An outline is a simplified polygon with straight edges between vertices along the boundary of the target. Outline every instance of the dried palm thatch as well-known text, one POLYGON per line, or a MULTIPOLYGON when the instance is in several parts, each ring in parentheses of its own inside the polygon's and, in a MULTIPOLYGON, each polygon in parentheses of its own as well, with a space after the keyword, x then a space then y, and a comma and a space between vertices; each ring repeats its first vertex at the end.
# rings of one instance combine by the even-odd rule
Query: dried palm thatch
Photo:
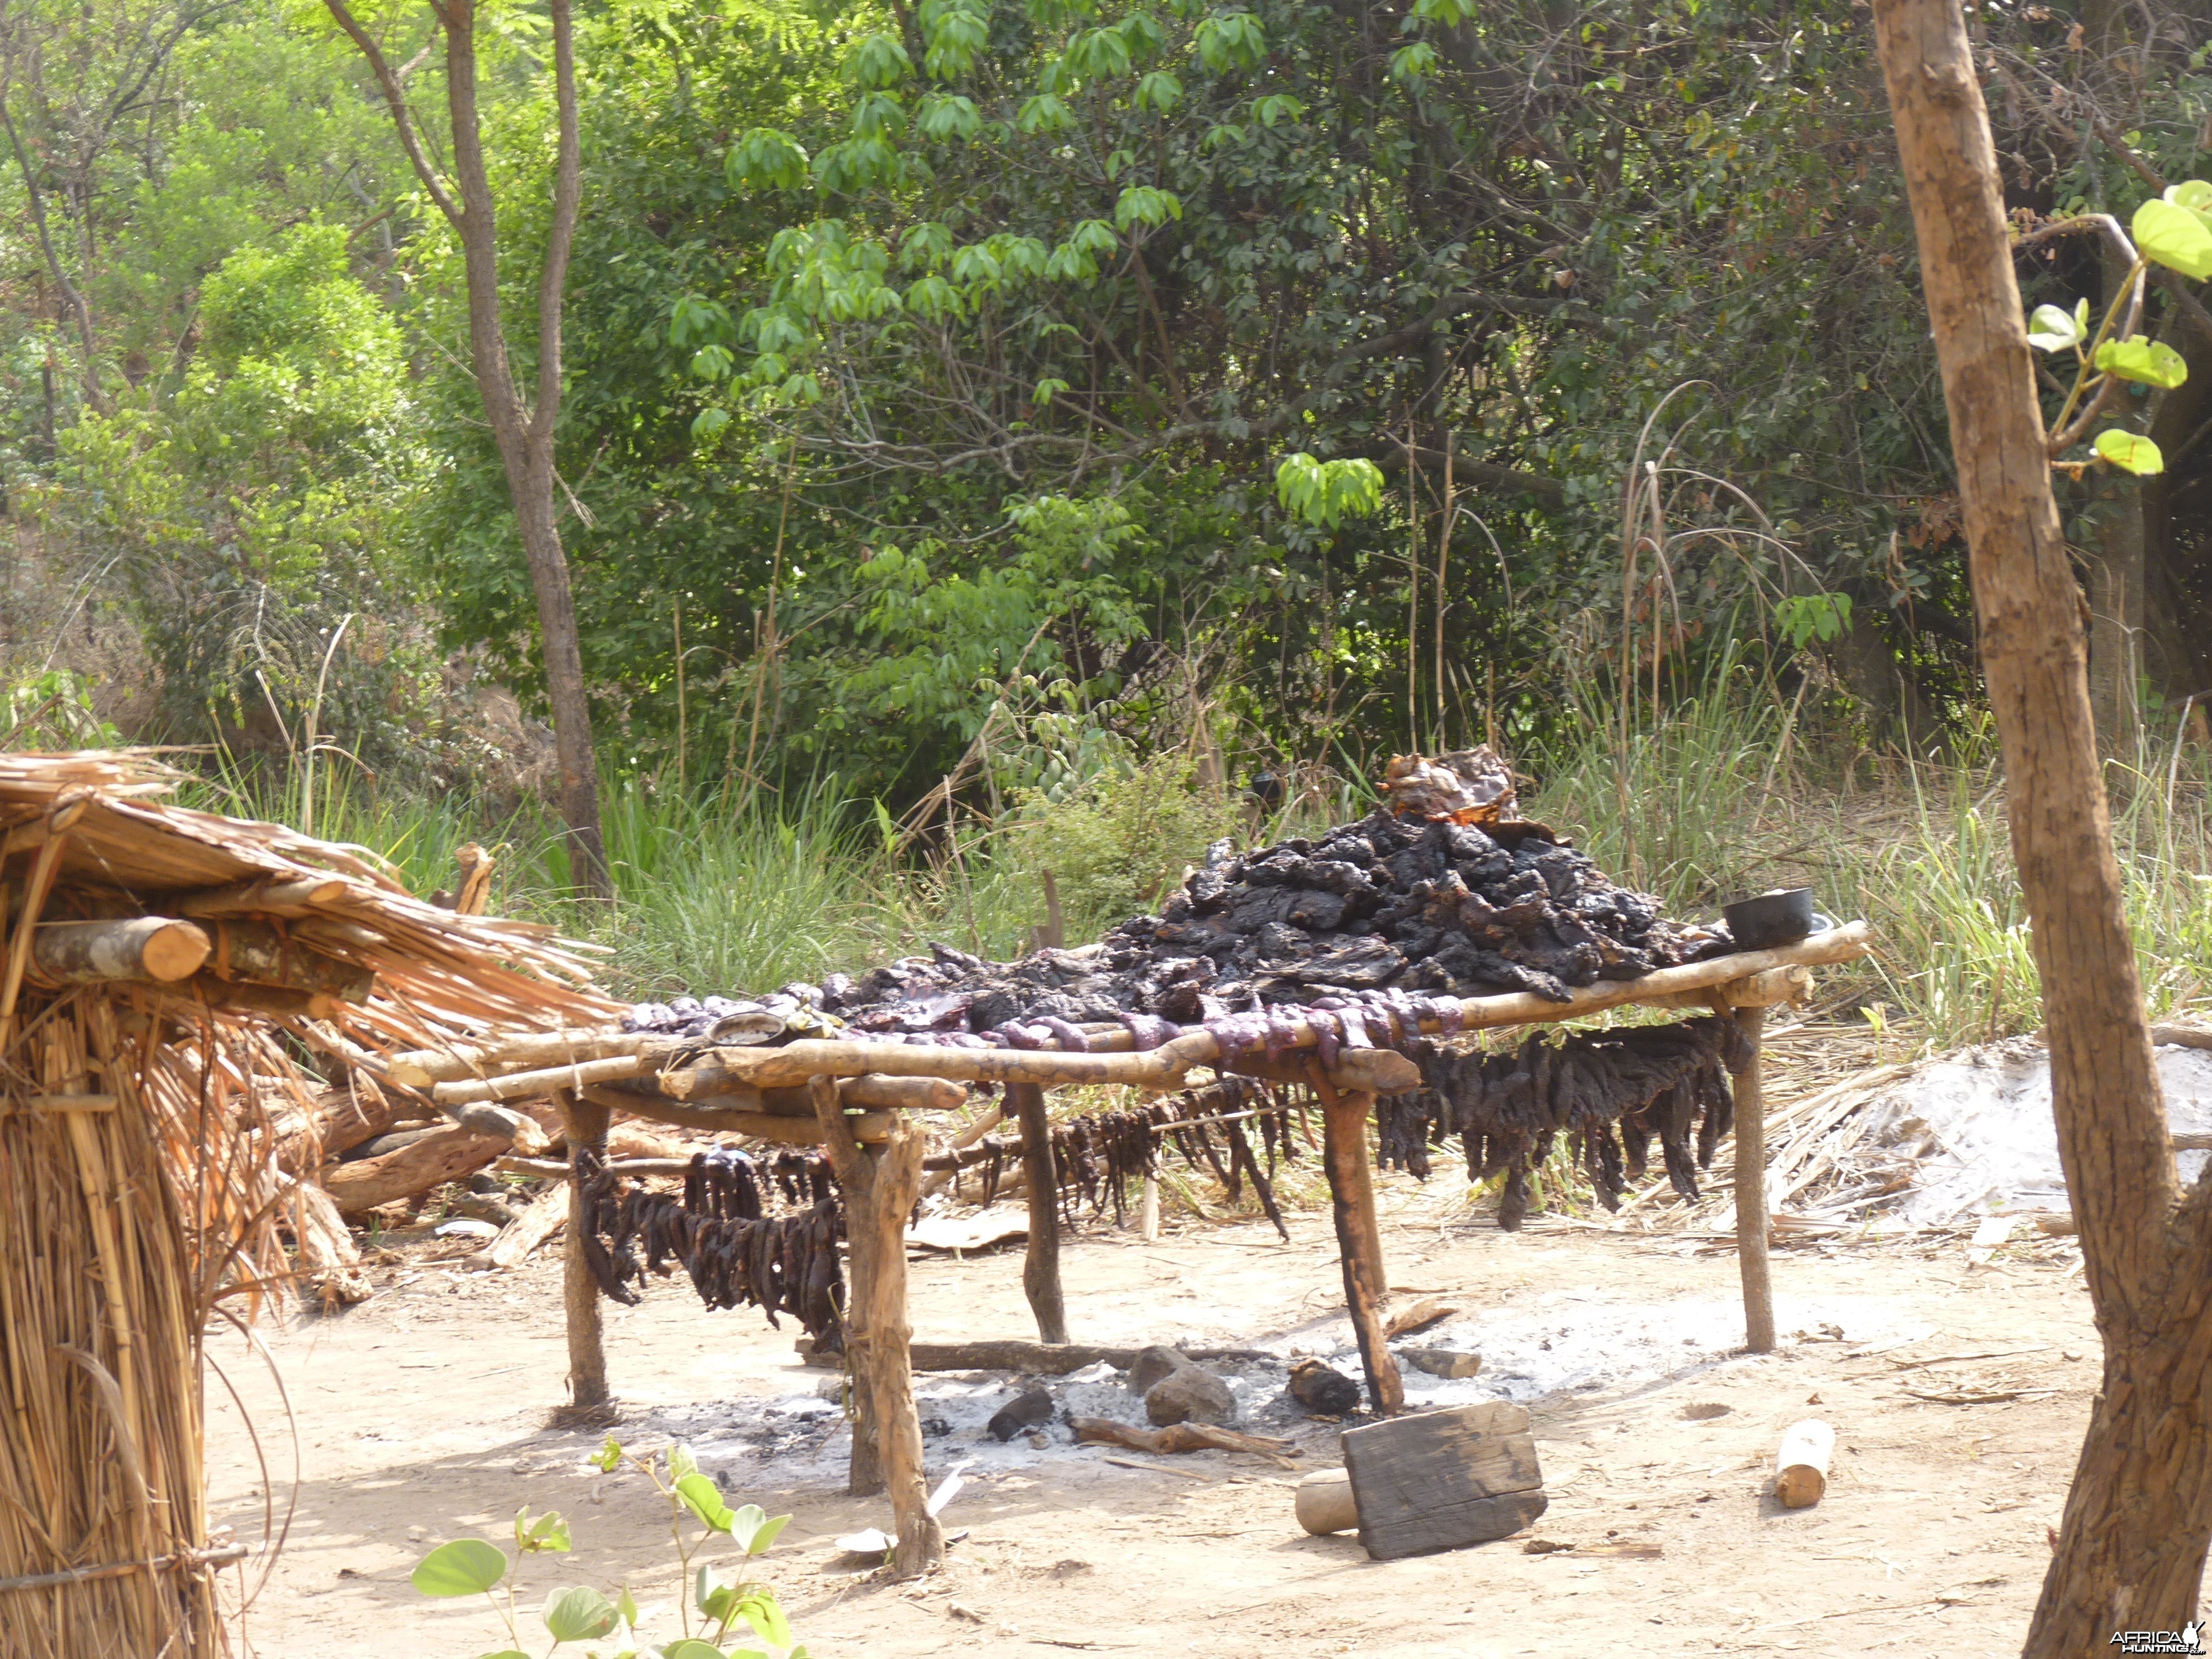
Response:
POLYGON ((212 1659, 228 1650, 216 1605, 216 1565, 233 1552, 209 1552, 201 1464, 202 1337, 211 1319, 243 1317, 289 1285, 281 1230, 307 1238, 312 1206, 277 1167, 265 1102, 302 1091, 279 1030, 356 1058, 392 1042, 446 1042, 487 1028, 597 1023, 611 1006, 590 990, 584 957, 540 927, 455 914, 411 898, 373 854, 164 803, 177 775, 141 753, 0 756, 0 1652, 28 1659, 212 1659))

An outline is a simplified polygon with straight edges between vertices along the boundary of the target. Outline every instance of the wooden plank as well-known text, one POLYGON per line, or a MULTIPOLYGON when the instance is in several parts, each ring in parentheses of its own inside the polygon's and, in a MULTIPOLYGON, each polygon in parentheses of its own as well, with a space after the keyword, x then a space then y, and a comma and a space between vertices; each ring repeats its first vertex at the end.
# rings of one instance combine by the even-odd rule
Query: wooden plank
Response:
POLYGON ((1341 1439, 1359 1520, 1359 1538, 1372 1559, 1382 1560, 1437 1553, 1505 1537, 1541 1516, 1548 1504, 1526 1408, 1503 1402, 1485 1403, 1419 1414, 1346 1431, 1341 1439))

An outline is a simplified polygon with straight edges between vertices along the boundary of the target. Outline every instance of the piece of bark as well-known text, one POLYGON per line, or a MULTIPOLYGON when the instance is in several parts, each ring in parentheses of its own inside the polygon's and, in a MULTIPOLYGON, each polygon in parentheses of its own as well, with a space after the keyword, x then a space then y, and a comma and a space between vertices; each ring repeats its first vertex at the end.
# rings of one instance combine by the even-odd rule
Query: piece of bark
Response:
POLYGON ((469 1261, 471 1266, 487 1268, 510 1269, 519 1266, 566 1224, 568 1210, 568 1188, 564 1180, 535 1196, 515 1219, 469 1261))
POLYGON ((1825 1492, 1835 1437, 1833 1427, 1818 1419, 1800 1420, 1787 1430, 1778 1452, 1774 1485, 1775 1494, 1785 1508, 1805 1508, 1817 1503, 1825 1492))
POLYGON ((1423 1298, 1389 1317, 1385 1327, 1387 1339, 1392 1340, 1419 1332, 1454 1316, 1459 1309, 1434 1298, 1423 1298))
POLYGON ((1159 1455, 1212 1450, 1245 1453, 1262 1456, 1290 1468, 1286 1455, 1296 1449, 1294 1441, 1255 1435, 1202 1423, 1187 1421, 1150 1430, 1113 1419, 1078 1416, 1068 1419, 1078 1443, 1109 1443, 1159 1455))
POLYGON ((1340 1468, 1309 1473, 1298 1483, 1294 1494, 1294 1511, 1298 1522, 1310 1535, 1324 1535, 1355 1528, 1358 1524, 1358 1514, 1347 1470, 1340 1468))
POLYGON ((489 1165, 513 1146, 511 1139, 482 1136, 456 1127, 437 1132, 386 1156, 337 1164, 325 1172, 325 1185, 343 1213, 359 1214, 393 1200, 415 1196, 489 1165))
POLYGON ((302 1176, 317 1171, 326 1158, 337 1156, 388 1132, 413 1104, 381 1089, 365 1073, 355 1073, 345 1085, 308 1091, 309 1109, 302 1111, 294 1103, 275 1115, 273 1151, 277 1165, 287 1173, 302 1176))
POLYGON ((309 1182, 295 1181, 287 1188, 302 1276, 310 1291, 326 1308, 357 1304, 370 1298, 374 1292, 361 1265, 360 1252, 331 1194, 309 1182))
POLYGON ((1498 1401, 1449 1409, 1346 1431, 1341 1439, 1360 1520, 1360 1538, 1372 1559, 1380 1560, 1435 1553, 1506 1536, 1540 1515, 1547 1504, 1526 1408, 1498 1401))
POLYGON ((193 921, 160 917, 143 917, 125 920, 40 924, 33 932, 32 964, 45 979, 64 984, 125 981, 171 982, 191 977, 207 959, 213 945, 206 930, 193 921))

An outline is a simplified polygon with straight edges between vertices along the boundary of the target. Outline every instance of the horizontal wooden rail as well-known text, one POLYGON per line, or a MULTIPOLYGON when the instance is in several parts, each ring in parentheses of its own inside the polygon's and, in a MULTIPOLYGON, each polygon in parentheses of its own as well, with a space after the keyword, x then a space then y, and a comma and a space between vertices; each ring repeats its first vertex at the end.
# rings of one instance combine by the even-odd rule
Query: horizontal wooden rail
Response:
MULTIPOLYGON (((927 1046, 854 1039, 804 1039, 782 1046, 717 1047, 701 1054, 699 1042, 648 1033, 574 1031, 527 1034, 501 1042, 396 1054, 387 1063, 394 1081, 433 1090, 441 1103, 514 1098, 660 1074, 670 1094, 728 1094, 800 1086, 814 1075, 1067 1085, 1115 1084, 1171 1089, 1194 1067, 1213 1065, 1223 1054, 1212 1033, 1195 1028, 1149 1052, 1136 1052, 1129 1031, 1114 1027, 1089 1034, 1087 1053, 927 1046), (518 1064, 526 1069, 487 1077, 483 1073, 518 1064)), ((1519 992, 1460 1000, 1462 1030, 1489 1030, 1575 1020, 1622 1006, 1698 1006, 1717 1000, 1734 1006, 1763 1006, 1789 999, 1804 988, 1803 969, 1860 957, 1870 950, 1870 928, 1854 921, 1792 945, 1719 957, 1572 989, 1562 1002, 1519 992)), ((1291 1048, 1313 1048, 1319 1038, 1310 1022, 1299 1018, 1291 1048)), ((922 1097, 893 1101, 885 1090, 884 1109, 919 1107, 922 1097)))

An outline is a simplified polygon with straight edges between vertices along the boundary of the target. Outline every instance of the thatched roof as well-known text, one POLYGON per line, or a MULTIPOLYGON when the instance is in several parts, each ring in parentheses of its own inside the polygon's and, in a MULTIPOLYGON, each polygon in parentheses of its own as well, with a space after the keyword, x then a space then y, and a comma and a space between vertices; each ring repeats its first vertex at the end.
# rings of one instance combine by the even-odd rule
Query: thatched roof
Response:
POLYGON ((604 1022, 615 1006, 590 989, 586 951, 539 924, 460 915, 410 896, 387 863, 367 848, 319 841, 285 827, 184 808, 166 799, 186 777, 149 751, 0 754, 0 864, 15 894, 47 877, 44 921, 169 915, 210 930, 214 944, 204 968, 164 991, 222 1012, 313 1019, 416 1043, 481 1026, 552 1026, 604 1022), (228 926, 263 923, 277 936, 286 971, 259 977, 231 958, 228 926))

